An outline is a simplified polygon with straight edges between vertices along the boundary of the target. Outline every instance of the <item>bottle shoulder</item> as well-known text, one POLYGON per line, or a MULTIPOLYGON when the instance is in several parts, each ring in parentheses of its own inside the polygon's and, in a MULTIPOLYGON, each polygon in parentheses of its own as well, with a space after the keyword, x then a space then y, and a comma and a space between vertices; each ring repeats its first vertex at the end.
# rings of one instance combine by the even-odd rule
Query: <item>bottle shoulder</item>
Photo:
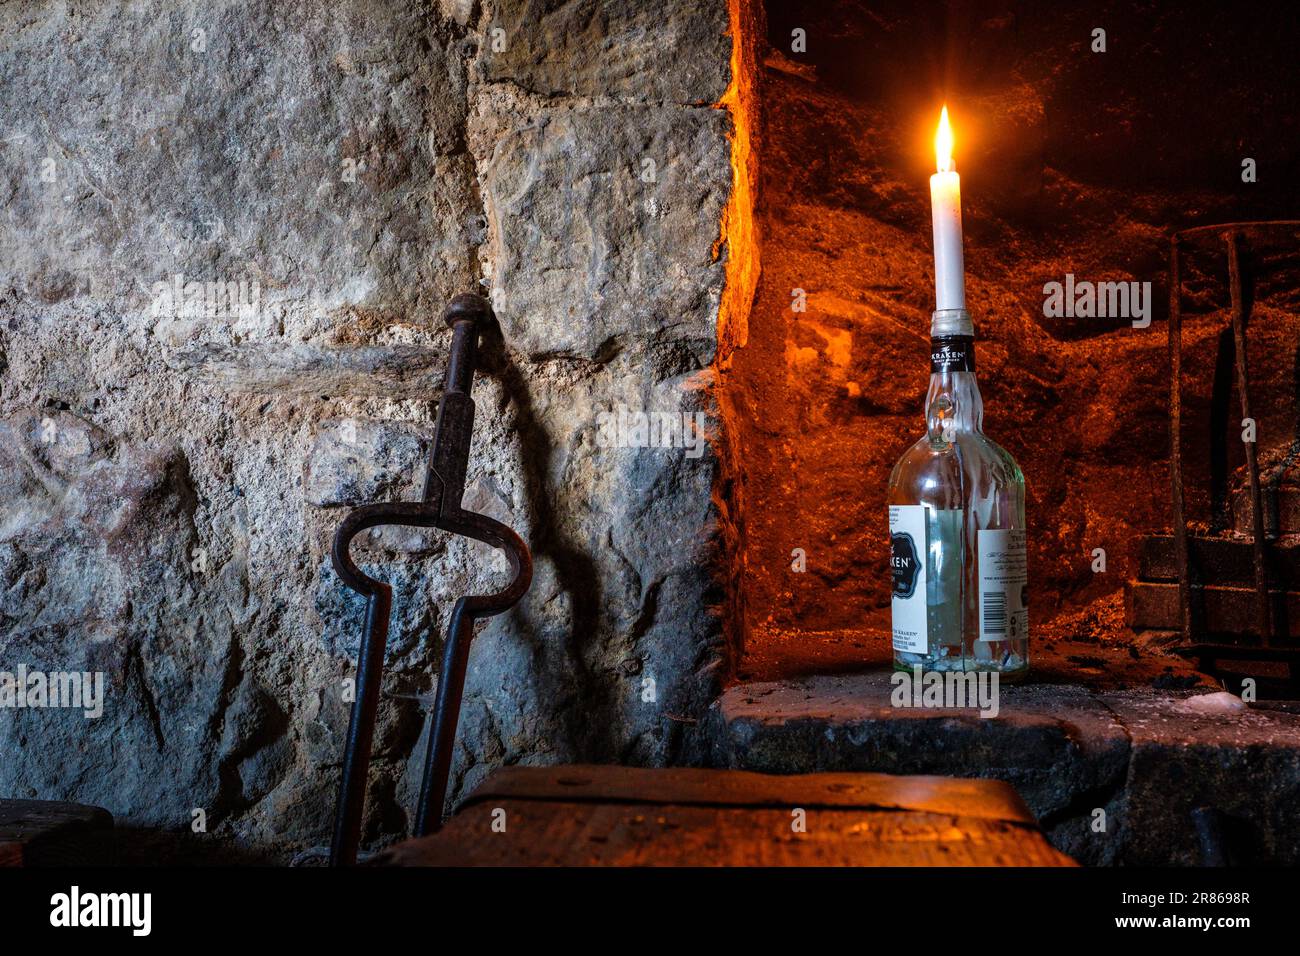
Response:
POLYGON ((1023 473, 1013 456, 1003 447, 980 431, 978 437, 981 443, 984 456, 990 459, 996 459, 1013 479, 1023 484, 1024 480, 1023 473))
POLYGON ((1024 479, 1023 473, 1011 454, 982 432, 965 430, 956 433, 950 441, 931 439, 929 435, 924 435, 906 450, 893 467, 890 478, 890 489, 905 489, 909 492, 934 492, 943 486, 976 487, 1015 485, 1023 487, 1024 479))

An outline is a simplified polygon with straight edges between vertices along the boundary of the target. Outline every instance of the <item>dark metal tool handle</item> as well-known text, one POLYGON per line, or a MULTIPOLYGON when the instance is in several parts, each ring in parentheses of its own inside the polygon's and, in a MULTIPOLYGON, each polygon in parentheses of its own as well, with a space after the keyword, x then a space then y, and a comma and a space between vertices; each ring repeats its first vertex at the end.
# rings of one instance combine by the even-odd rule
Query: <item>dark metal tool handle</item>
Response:
POLYGON ((373 741, 391 607, 391 587, 363 573, 350 556, 351 541, 365 530, 387 524, 432 527, 479 540, 506 552, 514 578, 505 589, 494 594, 462 596, 456 603, 449 624, 414 829, 419 836, 440 826, 454 750, 455 736, 475 621, 507 611, 526 593, 531 582, 532 562, 528 547, 512 529, 488 517, 461 508, 474 416, 474 404, 471 396, 479 333, 492 318, 491 306, 478 295, 457 295, 443 316, 454 331, 451 352, 421 501, 364 505, 350 511, 337 529, 332 548, 333 566, 343 582, 368 599, 360 651, 356 695, 348 729, 330 861, 334 866, 354 864, 359 846, 367 777, 373 741))

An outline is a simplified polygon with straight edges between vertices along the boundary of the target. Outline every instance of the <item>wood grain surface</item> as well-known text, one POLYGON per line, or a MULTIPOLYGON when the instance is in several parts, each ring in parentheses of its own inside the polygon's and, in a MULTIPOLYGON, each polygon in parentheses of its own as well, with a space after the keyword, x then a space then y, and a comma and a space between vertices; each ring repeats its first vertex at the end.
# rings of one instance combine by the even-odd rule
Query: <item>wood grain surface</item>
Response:
POLYGON ((999 781, 864 774, 765 775, 738 771, 575 766, 545 768, 506 768, 491 777, 465 801, 439 834, 398 844, 379 858, 381 864, 407 866, 1070 866, 1074 862, 1049 845, 1013 788, 999 781), (802 833, 794 824, 802 816, 802 833))

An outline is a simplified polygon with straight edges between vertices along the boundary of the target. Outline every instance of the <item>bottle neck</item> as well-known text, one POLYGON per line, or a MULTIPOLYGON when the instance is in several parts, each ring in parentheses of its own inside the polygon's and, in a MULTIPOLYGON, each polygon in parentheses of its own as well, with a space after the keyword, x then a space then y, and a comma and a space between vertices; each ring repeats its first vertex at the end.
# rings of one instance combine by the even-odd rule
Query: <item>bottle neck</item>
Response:
POLYGON ((975 372, 975 352, 973 335, 933 335, 931 341, 931 375, 925 408, 928 434, 933 442, 950 443, 957 432, 982 432, 983 416, 983 405, 975 372))

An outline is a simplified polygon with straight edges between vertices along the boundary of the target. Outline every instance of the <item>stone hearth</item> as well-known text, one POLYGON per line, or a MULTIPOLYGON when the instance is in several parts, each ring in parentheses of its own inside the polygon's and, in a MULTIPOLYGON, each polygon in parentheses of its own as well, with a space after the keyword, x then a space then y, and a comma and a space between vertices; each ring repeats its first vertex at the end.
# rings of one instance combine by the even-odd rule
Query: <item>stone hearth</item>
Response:
POLYGON ((1202 865, 1208 852, 1199 840, 1193 813, 1206 807, 1217 813, 1235 862, 1295 865, 1300 859, 1300 704, 1277 703, 1238 710, 1225 709, 1211 688, 1179 692, 1145 689, 1109 690, 1066 683, 1002 688, 999 715, 985 719, 971 712, 896 709, 889 700, 894 687, 885 671, 849 676, 827 676, 739 684, 728 689, 708 715, 709 765, 773 773, 859 771, 987 777, 1011 782, 1038 818, 1054 846, 1086 864, 1202 865))

